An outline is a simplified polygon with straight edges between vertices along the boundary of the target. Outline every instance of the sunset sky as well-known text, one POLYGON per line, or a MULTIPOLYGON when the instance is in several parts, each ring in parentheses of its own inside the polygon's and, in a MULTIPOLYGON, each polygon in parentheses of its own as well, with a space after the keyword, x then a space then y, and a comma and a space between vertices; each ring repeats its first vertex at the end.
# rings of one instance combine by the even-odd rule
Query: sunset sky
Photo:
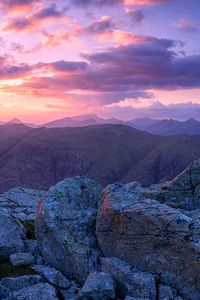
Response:
POLYGON ((1 18, 0 27, 0 120, 4 121, 16 117, 26 121, 38 123, 67 116, 90 113, 94 113, 102 117, 116 117, 125 120, 138 117, 171 118, 183 120, 190 118, 200 119, 200 0, 51 0, 0 0, 0 14, 1 18))

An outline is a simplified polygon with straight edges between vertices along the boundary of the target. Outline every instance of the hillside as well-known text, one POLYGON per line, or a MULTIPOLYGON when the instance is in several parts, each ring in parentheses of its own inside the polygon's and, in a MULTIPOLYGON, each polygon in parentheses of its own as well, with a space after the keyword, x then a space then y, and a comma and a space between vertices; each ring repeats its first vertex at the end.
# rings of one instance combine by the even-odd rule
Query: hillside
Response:
POLYGON ((104 185, 117 181, 128 182, 138 180, 147 185, 170 179, 176 175, 181 171, 192 161, 200 156, 200 137, 196 136, 192 137, 188 136, 163 137, 139 131, 130 127, 121 125, 111 125, 93 126, 78 128, 55 128, 49 129, 45 128, 31 129, 17 125, 17 131, 13 138, 14 128, 10 127, 5 126, 4 130, 0 130, 1 151, 4 150, 0 158, 0 171, 1 185, 0 190, 5 191, 12 187, 19 186, 32 188, 45 189, 66 177, 77 175, 85 175, 97 180, 104 185), (5 138, 5 130, 10 132, 10 137, 5 138))
POLYGON ((0 155, 1 159, 3 158, 2 155, 5 154, 13 147, 20 141, 24 134, 25 134, 31 129, 23 124, 18 124, 8 123, 10 124, 2 125, 0 127, 0 155))

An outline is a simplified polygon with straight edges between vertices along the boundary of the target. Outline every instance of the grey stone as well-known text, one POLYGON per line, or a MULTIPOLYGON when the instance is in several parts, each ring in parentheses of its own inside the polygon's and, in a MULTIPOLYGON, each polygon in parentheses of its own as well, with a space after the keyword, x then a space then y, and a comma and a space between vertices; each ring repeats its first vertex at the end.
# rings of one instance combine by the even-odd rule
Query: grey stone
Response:
POLYGON ((49 264, 45 258, 40 255, 37 254, 33 257, 35 257, 35 264, 40 265, 49 265, 49 264))
POLYGON ((69 281, 61 272, 51 267, 40 265, 35 265, 33 268, 35 271, 45 278, 48 282, 61 288, 69 288, 71 285, 69 281))
POLYGON ((126 296, 124 300, 152 300, 149 298, 137 298, 129 296, 126 296))
POLYGON ((50 263, 53 266, 67 276, 72 275, 83 284, 86 279, 88 274, 97 268, 98 262, 98 254, 97 243, 95 235, 95 226, 98 204, 101 198, 102 187, 94 181, 87 178, 79 176, 80 177, 69 178, 59 183, 50 189, 45 199, 39 203, 35 222, 36 228, 36 234, 39 248, 42 254, 50 263))
POLYGON ((142 272, 116 257, 111 258, 101 258, 102 268, 103 271, 109 273, 117 283, 117 287, 118 293, 122 296, 120 297, 125 297, 127 294, 133 297, 138 298, 149 298, 152 300, 156 300, 156 289, 155 280, 153 275, 147 272, 142 272))
POLYGON ((15 253, 10 255, 10 261, 13 266, 28 265, 33 265, 35 263, 35 259, 33 255, 30 253, 22 252, 18 252, 20 253, 15 253))
POLYGON ((90 273, 82 289, 82 294, 85 296, 94 300, 100 300, 115 299, 115 284, 111 276, 110 275, 103 272, 94 272, 90 273))
POLYGON ((0 207, 4 208, 9 211, 9 213, 18 219, 24 221, 33 221, 35 217, 35 213, 37 204, 40 198, 41 199, 46 193, 46 192, 38 190, 24 188, 16 187, 18 188, 13 188, 6 192, 0 195, 0 207))
POLYGON ((152 199, 140 199, 130 187, 125 187, 118 185, 111 185, 105 189, 101 206, 99 210, 96 225, 96 231, 99 245, 106 257, 118 257, 126 261, 131 265, 154 274, 158 274, 162 282, 167 285, 175 287, 183 297, 194 300, 200 300, 200 288, 199 284, 200 278, 200 221, 197 217, 188 216, 185 212, 161 203, 152 199))
POLYGON ((37 275, 23 275, 25 276, 21 276, 14 278, 8 278, 10 277, 4 278, 0 281, 1 285, 2 285, 11 290, 17 291, 28 286, 34 285, 36 284, 44 281, 41 276, 37 275))
POLYGON ((0 283, 0 299, 2 299, 6 298, 4 299, 8 298, 11 292, 11 290, 6 287, 5 286, 1 284, 1 281, 0 283))
POLYGON ((54 287, 46 283, 41 283, 34 285, 21 289, 18 291, 14 292, 12 296, 12 300, 58 300, 56 293, 56 291, 54 287))
POLYGON ((27 251, 28 252, 32 254, 33 255, 35 255, 39 253, 39 250, 37 246, 37 240, 31 240, 29 239, 25 241, 25 247, 27 251))
POLYGON ((0 261, 8 259, 11 254, 16 252, 23 251, 24 249, 24 243, 23 239, 25 238, 26 234, 26 230, 22 224, 17 220, 12 217, 5 209, 0 208, 0 261))
POLYGON ((81 295, 81 290, 80 288, 76 286, 73 286, 67 290, 63 290, 61 289, 60 291, 64 299, 65 300, 82 300, 83 297, 81 295))
POLYGON ((160 283, 158 290, 158 299, 161 300, 172 300, 174 299, 173 292, 170 286, 165 285, 161 284, 160 283))

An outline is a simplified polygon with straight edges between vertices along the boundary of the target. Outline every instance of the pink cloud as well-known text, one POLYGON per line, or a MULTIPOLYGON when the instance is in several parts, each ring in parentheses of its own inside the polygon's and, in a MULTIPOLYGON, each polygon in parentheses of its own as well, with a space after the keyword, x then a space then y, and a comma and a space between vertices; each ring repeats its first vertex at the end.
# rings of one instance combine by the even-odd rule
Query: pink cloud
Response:
POLYGON ((21 13, 31 9, 35 6, 34 5, 39 3, 39 0, 1 0, 0 4, 0 8, 10 13, 21 13))
POLYGON ((42 24, 47 25, 47 21, 58 20, 58 18, 61 22, 61 19, 65 21, 67 20, 67 18, 65 14, 65 9, 64 9, 60 11, 55 4, 49 5, 51 6, 45 7, 41 6, 31 14, 27 16, 21 16, 17 18, 12 18, 8 19, 2 27, 2 32, 13 31, 13 32, 24 31, 35 30, 39 28, 42 24))
POLYGON ((178 20, 178 21, 174 23, 174 26, 179 30, 185 32, 189 32, 193 33, 198 31, 198 27, 196 23, 188 18, 189 17, 182 17, 182 18, 178 20))
POLYGON ((170 0, 124 0, 124 4, 127 6, 136 6, 151 5, 161 4, 166 3, 172 1, 170 0))

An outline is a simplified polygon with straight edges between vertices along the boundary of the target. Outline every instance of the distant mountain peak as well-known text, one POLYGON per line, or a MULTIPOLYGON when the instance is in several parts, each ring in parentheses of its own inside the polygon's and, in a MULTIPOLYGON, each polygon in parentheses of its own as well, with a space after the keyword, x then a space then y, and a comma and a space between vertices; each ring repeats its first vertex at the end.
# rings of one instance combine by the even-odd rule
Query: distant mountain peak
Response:
POLYGON ((79 121, 84 121, 90 119, 91 120, 92 119, 97 120, 98 118, 99 117, 95 114, 85 114, 81 115, 73 116, 72 119, 79 121))
POLYGON ((24 124, 20 119, 15 118, 11 119, 11 120, 6 123, 8 124, 24 124))
POLYGON ((189 123, 198 123, 198 121, 197 120, 193 118, 190 118, 184 122, 189 123))

